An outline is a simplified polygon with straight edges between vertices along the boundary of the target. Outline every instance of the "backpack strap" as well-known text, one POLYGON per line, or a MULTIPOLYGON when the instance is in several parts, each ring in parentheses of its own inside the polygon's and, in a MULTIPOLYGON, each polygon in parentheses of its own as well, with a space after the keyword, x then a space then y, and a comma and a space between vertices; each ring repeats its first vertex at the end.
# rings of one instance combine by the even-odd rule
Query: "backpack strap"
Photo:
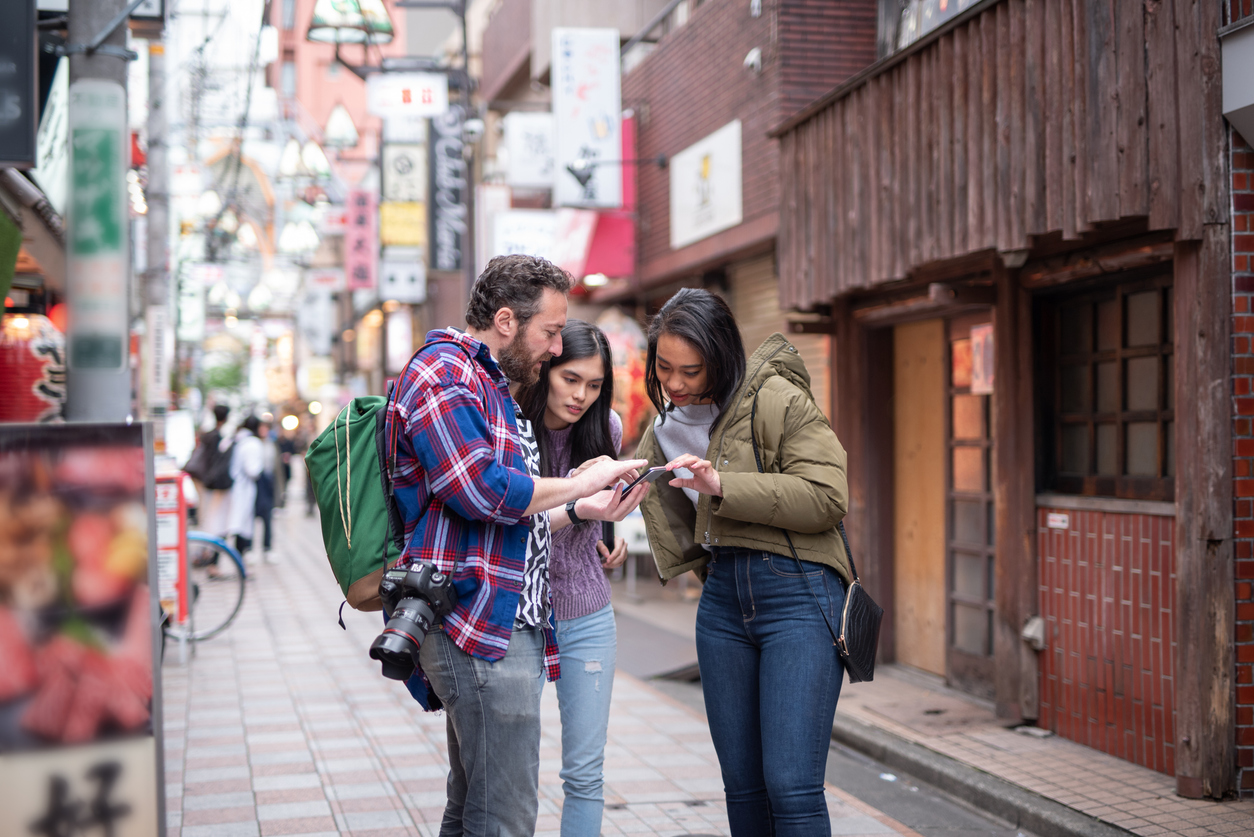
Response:
MULTIPOLYGON (((385 405, 386 417, 391 418, 393 426, 388 447, 384 472, 387 494, 387 502, 390 508, 395 506, 394 493, 394 472, 397 453, 397 427, 401 419, 396 409, 396 402, 399 388, 395 381, 389 388, 387 404, 385 405)), ((409 368, 420 353, 430 347, 444 343, 450 344, 461 350, 472 364, 476 363, 476 359, 466 347, 458 341, 450 339, 437 339, 425 343, 414 352, 403 368, 401 375, 409 368)), ((387 529, 382 551, 382 565, 386 572, 388 545, 394 537, 392 516, 389 509, 387 516, 387 529)), ((425 504, 417 519, 425 517, 434 501, 434 492, 428 489, 428 496, 425 504)), ((456 572, 456 558, 451 574, 456 572)))

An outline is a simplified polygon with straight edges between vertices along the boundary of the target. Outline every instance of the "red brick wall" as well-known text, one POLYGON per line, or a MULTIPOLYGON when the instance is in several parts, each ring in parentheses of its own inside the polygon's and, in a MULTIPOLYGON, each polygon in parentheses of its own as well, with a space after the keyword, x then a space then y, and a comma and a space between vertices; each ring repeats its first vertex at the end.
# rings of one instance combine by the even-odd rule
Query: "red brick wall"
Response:
POLYGON ((1234 130, 1232 136, 1232 194, 1233 290, 1232 355, 1234 474, 1234 526, 1236 570, 1236 714, 1238 769, 1238 787, 1242 795, 1254 795, 1254 416, 1254 245, 1254 152, 1234 130))
MULTIPOLYGON (((748 1, 708 0, 694 10, 686 25, 664 36, 653 53, 623 78, 623 107, 635 109, 639 118, 637 158, 669 157, 739 117, 742 123, 742 190, 743 224, 779 211, 779 143, 766 134, 790 112, 825 92, 875 60, 876 0, 764 0, 761 17, 751 18, 748 1), (746 54, 755 47, 762 50, 763 72, 755 77, 742 66, 746 54)), ((648 263, 670 254, 669 171, 650 165, 637 166, 639 188, 639 258, 642 274, 649 274, 648 263)))
POLYGON ((1174 517, 1042 508, 1038 510, 1038 550, 1040 569, 1040 612, 1046 623, 1046 648, 1041 657, 1040 725, 1059 735, 1169 775, 1174 775, 1174 630, 1172 611, 1175 598, 1174 549, 1174 517), (1047 516, 1052 512, 1069 515, 1069 529, 1048 529, 1047 516))

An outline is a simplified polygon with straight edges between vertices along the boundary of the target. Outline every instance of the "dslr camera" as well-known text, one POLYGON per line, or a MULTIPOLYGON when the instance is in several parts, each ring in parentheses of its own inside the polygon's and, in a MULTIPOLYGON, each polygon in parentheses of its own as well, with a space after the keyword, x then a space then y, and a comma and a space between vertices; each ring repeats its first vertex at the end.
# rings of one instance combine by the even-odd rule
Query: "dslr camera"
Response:
POLYGON ((419 562, 406 569, 393 569, 385 573, 379 589, 383 604, 390 617, 383 631, 374 641, 369 650, 370 657, 381 662, 383 676, 404 682, 413 675, 418 663, 420 647, 433 623, 452 611, 457 603, 457 595, 450 575, 443 573, 431 563, 419 562))

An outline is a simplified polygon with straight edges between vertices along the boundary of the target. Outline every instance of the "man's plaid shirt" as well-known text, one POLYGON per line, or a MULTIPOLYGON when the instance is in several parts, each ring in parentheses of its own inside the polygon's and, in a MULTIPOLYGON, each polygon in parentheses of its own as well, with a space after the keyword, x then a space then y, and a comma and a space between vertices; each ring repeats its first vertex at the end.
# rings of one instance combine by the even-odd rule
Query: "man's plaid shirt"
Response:
MULTIPOLYGON (((406 547, 399 566, 425 560, 448 572, 457 564, 454 582, 459 602, 452 613, 444 617, 444 630, 465 653, 490 661, 500 660, 507 652, 522 585, 530 518, 524 514, 536 488, 524 459, 508 384, 485 344, 454 328, 429 332, 425 341, 453 341, 465 347, 475 362, 457 347, 442 342, 423 350, 398 379, 395 411, 387 416, 386 433, 390 441, 397 413, 403 421, 403 432, 398 433, 393 491, 406 520, 406 547), (428 512, 418 520, 431 492, 435 493, 428 512)), ((560 671, 554 631, 545 627, 545 664, 549 680, 556 680, 560 671)), ((428 709, 439 706, 419 669, 424 689, 411 680, 411 691, 428 709)))

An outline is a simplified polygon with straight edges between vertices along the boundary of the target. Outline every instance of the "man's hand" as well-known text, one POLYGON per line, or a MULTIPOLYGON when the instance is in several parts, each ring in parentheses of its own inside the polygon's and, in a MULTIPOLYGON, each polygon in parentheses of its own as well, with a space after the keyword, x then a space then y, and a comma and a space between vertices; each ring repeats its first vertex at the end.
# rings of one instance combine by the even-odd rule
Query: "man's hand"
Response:
POLYGON ((638 506, 651 487, 651 483, 645 482, 636 487, 629 493, 623 494, 623 485, 617 485, 576 501, 575 511, 581 520, 621 521, 638 506))
MULTIPOLYGON (((600 461, 594 461, 589 466, 576 476, 572 477, 577 483, 580 489, 580 496, 587 497, 596 493, 609 486, 613 486, 627 474, 647 466, 648 460, 641 459, 631 460, 615 460, 607 458, 600 461)), ((644 498, 642 493, 639 498, 644 498)))
POLYGON ((601 564, 604 569, 613 569, 619 567, 624 563, 627 553, 627 545, 625 539, 618 537, 615 540, 615 546, 612 552, 608 550, 603 541, 597 540, 597 549, 601 557, 601 564))
POLYGON ((670 485, 680 488, 691 488, 699 493, 722 497, 721 481, 718 473, 710 461, 702 459, 692 454, 684 454, 667 463, 666 467, 673 471, 677 468, 686 468, 694 475, 690 478, 683 478, 675 477, 670 480, 670 485))
POLYGON ((612 457, 603 455, 587 460, 582 463, 568 474, 571 479, 581 474, 590 467, 600 462, 612 460, 612 457))

